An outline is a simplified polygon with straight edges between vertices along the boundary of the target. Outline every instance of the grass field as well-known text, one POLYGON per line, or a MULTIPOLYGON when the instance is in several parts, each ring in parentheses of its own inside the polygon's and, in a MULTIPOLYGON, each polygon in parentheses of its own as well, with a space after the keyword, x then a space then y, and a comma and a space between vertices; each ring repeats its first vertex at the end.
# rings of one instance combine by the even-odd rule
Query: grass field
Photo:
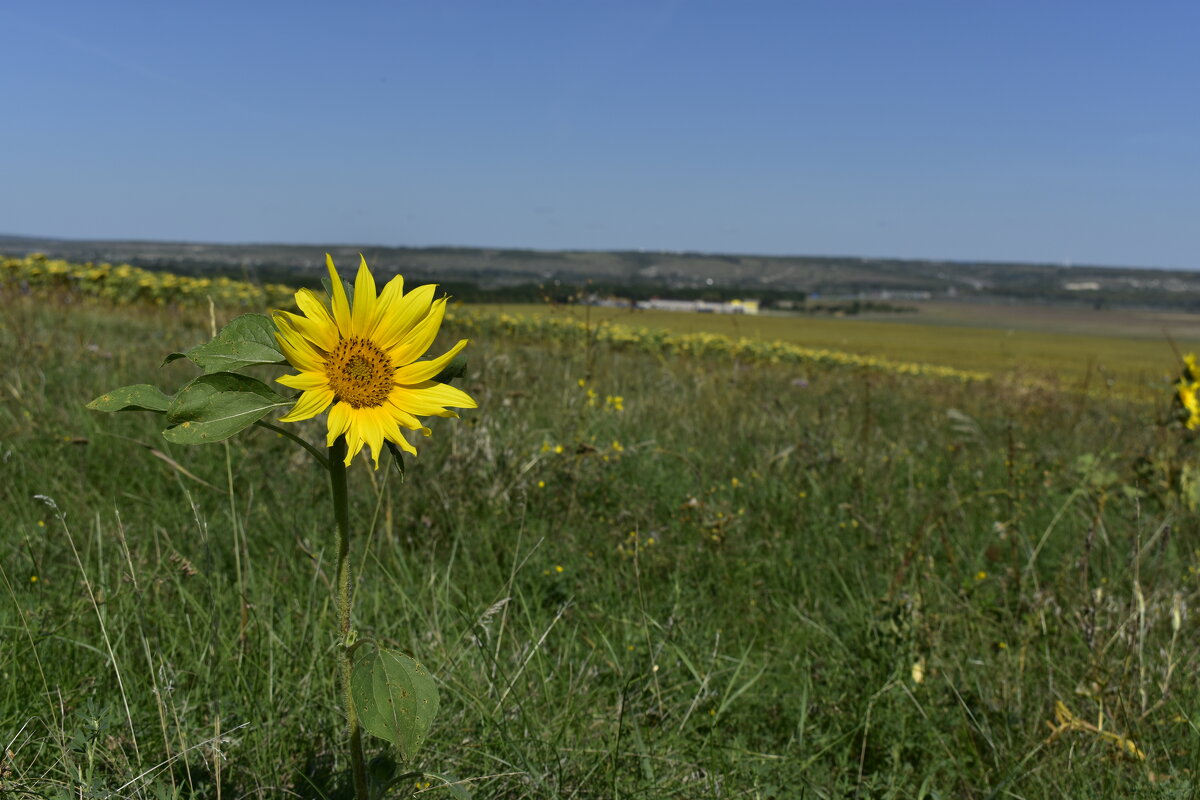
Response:
POLYGON ((1161 392, 1162 384, 1178 375, 1180 364, 1176 351, 1200 350, 1200 316, 1176 312, 1117 310, 941 302, 915 304, 918 314, 866 315, 839 318, 786 315, 741 316, 572 306, 527 305, 485 306, 489 310, 518 315, 544 314, 639 327, 663 328, 682 333, 705 332, 731 336, 775 340, 902 361, 941 365, 1002 375, 1031 376, 1068 388, 1107 386, 1120 394, 1144 398, 1161 392))
MULTIPOLYGON (((667 358, 595 345, 491 338, 472 342, 466 384, 481 408, 436 424, 405 478, 357 459, 351 474, 359 630, 420 659, 439 680, 443 707, 417 768, 463 779, 477 798, 1192 797, 1200 783, 1197 603, 1200 526, 1175 489, 1194 450, 1158 406, 1008 383, 929 380, 848 368, 801 369, 720 359, 667 358)), ((334 673, 333 536, 323 475, 286 440, 257 429, 224 445, 171 447, 150 416, 86 412, 84 403, 119 384, 179 385, 190 366, 158 366, 164 354, 208 339, 208 313, 4 294, 0 319, 0 592, 0 776, 2 796, 69 798, 329 798, 350 796, 334 673)), ((793 340, 946 364, 1041 364, 1077 376, 1086 350, 1123 354, 1100 369, 1174 372, 1169 348, 1151 338, 1000 336, 990 329, 870 321, 786 320, 793 340)), ((784 322, 737 320, 735 333, 782 336, 784 322)), ((404 787, 433 798, 453 795, 437 784, 404 787)), ((315 441, 323 429, 317 420, 297 429, 315 441)), ((734 325, 709 316, 694 324, 734 325)))

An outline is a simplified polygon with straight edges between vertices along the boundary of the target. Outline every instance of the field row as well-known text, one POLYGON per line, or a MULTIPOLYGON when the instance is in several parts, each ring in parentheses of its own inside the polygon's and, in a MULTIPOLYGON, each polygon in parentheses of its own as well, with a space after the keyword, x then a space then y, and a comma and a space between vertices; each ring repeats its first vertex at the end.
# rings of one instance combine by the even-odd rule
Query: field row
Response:
MULTIPOLYGON (((1146 312, 937 304, 902 318, 827 319, 802 316, 742 316, 548 305, 456 305, 450 316, 463 328, 478 335, 505 335, 534 340, 595 341, 665 356, 690 355, 725 357, 756 363, 806 365, 825 364, 959 380, 995 379, 1038 388, 1058 388, 1142 399, 1159 396, 1180 369, 1180 351, 1200 349, 1200 327, 1187 315, 1146 312)), ((279 284, 258 284, 226 278, 201 278, 106 264, 77 264, 37 255, 0 260, 0 282, 23 290, 52 289, 115 302, 205 306, 210 300, 220 308, 258 310, 273 307, 291 307, 293 288, 279 284)))

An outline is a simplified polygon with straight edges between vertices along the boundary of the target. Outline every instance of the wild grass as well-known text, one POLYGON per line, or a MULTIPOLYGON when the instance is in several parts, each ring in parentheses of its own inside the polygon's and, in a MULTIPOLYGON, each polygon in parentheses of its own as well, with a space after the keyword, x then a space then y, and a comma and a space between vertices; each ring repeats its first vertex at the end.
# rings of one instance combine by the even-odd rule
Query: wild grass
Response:
MULTIPOLYGON (((1178 436, 1161 408, 996 384, 957 384, 841 369, 790 369, 513 341, 474 341, 466 386, 481 404, 460 421, 440 420, 404 475, 356 462, 351 477, 358 629, 421 660, 440 681, 443 708, 417 766, 464 782, 478 798, 1186 796, 1195 791, 1197 763, 1197 579, 1200 537, 1195 518, 1160 479, 1178 436)), ((3 791, 15 797, 257 798, 349 796, 335 685, 331 529, 322 474, 290 442, 258 429, 226 446, 174 447, 161 439, 152 416, 92 414, 82 405, 114 385, 162 380, 161 355, 207 339, 210 322, 203 314, 5 298, 0 339, 0 583, 0 724, 3 791)), ((415 792, 450 797, 435 779, 415 792)))

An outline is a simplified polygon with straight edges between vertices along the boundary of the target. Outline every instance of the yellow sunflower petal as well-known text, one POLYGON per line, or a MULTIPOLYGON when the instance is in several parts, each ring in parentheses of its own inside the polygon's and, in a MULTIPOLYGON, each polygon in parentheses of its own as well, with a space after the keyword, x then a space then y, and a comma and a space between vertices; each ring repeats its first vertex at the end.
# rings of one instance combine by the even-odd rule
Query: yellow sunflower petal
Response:
POLYGON ((319 389, 304 392, 288 414, 279 419, 283 422, 295 422, 311 418, 323 412, 334 399, 334 393, 327 389, 319 389))
POLYGON ((352 423, 352 407, 346 402, 336 402, 329 411, 328 422, 327 447, 331 447, 338 437, 346 433, 352 423))
POLYGON ((331 301, 332 313, 342 337, 347 338, 352 337, 351 311, 344 287, 338 274, 331 255, 326 253, 327 265, 331 286, 331 301))
POLYGON ((379 409, 379 419, 384 440, 389 441, 406 451, 416 455, 416 448, 407 441, 402 432, 396 420, 385 406, 379 409))
POLYGON ((394 420, 402 427, 412 430, 419 430, 423 427, 418 419, 411 413, 402 408, 390 398, 396 396, 397 391, 401 391, 398 386, 389 398, 385 405, 394 420))
POLYGON ((348 467, 352 460, 362 449, 365 443, 361 436, 356 428, 352 426, 346 433, 347 445, 347 454, 344 463, 348 467))
POLYGON ((317 390, 329 387, 328 377, 322 372, 302 372, 296 375, 285 375, 277 378, 276 382, 294 389, 305 391, 317 390))
POLYGON ((380 293, 378 299, 381 321, 390 306, 399 301, 403 295, 403 288, 404 282, 402 276, 397 274, 388 282, 380 293))
POLYGON ((439 357, 426 361, 418 361, 399 368, 394 375, 396 383, 404 385, 411 385, 423 382, 439 374, 445 367, 467 344, 468 340, 462 339, 446 353, 439 357))
POLYGON ((383 318, 375 330, 374 338, 378 345, 388 351, 407 334, 429 312, 437 285, 430 284, 418 287, 402 297, 388 309, 384 311, 383 318))
POLYGON ((444 415, 448 407, 453 408, 477 408, 476 402, 464 392, 449 385, 430 381, 414 386, 398 386, 389 399, 401 408, 417 416, 444 415))
POLYGON ((353 306, 351 313, 351 323, 353 331, 353 335, 365 338, 370 337, 376 322, 376 289, 374 280, 367 265, 365 258, 360 254, 361 263, 355 281, 355 286, 353 306))
POLYGON ((290 326, 295 331, 324 351, 329 352, 335 348, 338 340, 336 327, 323 325, 310 319, 284 311, 277 311, 272 315, 275 320, 277 327, 290 326))
POLYGON ((417 390, 426 398, 446 407, 454 408, 473 409, 478 407, 476 401, 465 392, 451 385, 430 381, 414 387, 405 387, 411 390, 417 390))
POLYGON ((295 295, 296 304, 303 314, 315 323, 330 329, 336 337, 336 324, 324 302, 310 289, 304 288, 297 291, 295 295))
POLYGON ((435 339, 444 317, 446 305, 446 298, 441 298, 433 303, 428 315, 414 326, 411 331, 392 347, 388 351, 393 363, 399 365, 405 365, 414 361, 426 352, 435 339))
POLYGON ((363 415, 365 421, 360 424, 361 434, 370 448, 376 470, 379 466, 379 459, 383 446, 386 425, 385 420, 391 421, 385 413, 380 413, 380 409, 373 408, 362 410, 368 412, 363 415))
POLYGON ((288 361, 295 367, 305 372, 320 372, 324 370, 324 360, 320 355, 299 332, 288 328, 280 327, 276 335, 276 339, 288 361))
POLYGON ((403 450, 413 455, 417 455, 417 450, 397 429, 395 437, 389 435, 387 438, 403 450))

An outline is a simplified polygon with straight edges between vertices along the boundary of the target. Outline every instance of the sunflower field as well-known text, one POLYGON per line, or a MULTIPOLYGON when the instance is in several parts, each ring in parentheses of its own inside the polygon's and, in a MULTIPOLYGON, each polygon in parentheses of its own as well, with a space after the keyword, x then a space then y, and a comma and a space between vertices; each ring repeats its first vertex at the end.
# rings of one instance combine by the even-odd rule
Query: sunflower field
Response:
MULTIPOLYGON (((1200 450, 1192 422, 1195 374, 1164 377, 1136 402, 1113 392, 1060 390, 1048 382, 787 342, 451 305, 431 354, 468 338, 466 372, 453 382, 478 405, 453 419, 430 415, 416 457, 350 463, 354 614, 360 635, 423 663, 435 680, 441 708, 419 753, 392 746, 369 730, 362 744, 373 797, 517 798, 1188 797, 1200 789, 1200 648, 1195 610, 1200 602, 1200 450)), ((96 414, 85 405, 118 384, 146 384, 166 392, 200 373, 184 354, 244 312, 294 311, 294 289, 33 257, 0 260, 0 383, 0 798, 348 798, 356 795, 338 675, 338 558, 324 470, 282 432, 263 426, 203 447, 171 442, 149 413, 96 414)), ((325 421, 299 418, 286 432, 324 445, 325 421)), ((287 367, 266 365, 263 380, 283 393, 287 367)))

